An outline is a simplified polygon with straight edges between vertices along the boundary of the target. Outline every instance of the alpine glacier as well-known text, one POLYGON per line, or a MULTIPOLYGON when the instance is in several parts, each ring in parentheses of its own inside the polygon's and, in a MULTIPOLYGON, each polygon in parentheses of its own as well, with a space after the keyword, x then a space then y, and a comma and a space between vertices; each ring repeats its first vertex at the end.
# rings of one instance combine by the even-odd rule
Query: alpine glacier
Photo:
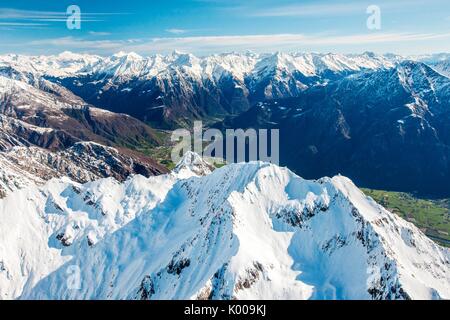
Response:
POLYGON ((450 299, 450 251, 429 240, 419 229, 386 210, 365 195, 347 178, 340 176, 312 181, 304 180, 285 168, 262 162, 231 164, 214 171, 195 154, 189 152, 172 173, 148 178, 136 175, 122 183, 110 178, 84 184, 75 183, 66 178, 52 180, 43 186, 30 186, 9 195, 0 202, 0 299, 317 299, 450 299), (80 280, 73 287, 73 269, 80 280))

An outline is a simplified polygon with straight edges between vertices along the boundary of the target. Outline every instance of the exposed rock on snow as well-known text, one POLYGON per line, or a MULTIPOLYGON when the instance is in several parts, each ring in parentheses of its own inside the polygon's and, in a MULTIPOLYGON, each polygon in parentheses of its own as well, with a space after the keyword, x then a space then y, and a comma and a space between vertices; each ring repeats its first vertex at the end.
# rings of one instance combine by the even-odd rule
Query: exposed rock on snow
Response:
POLYGON ((104 146, 90 141, 100 142, 105 145, 126 145, 132 147, 140 146, 144 143, 149 146, 158 144, 158 139, 152 129, 138 120, 126 115, 116 114, 90 106, 64 88, 25 71, 19 72, 12 68, 7 75, 0 67, 0 198, 5 196, 8 192, 22 188, 32 182, 41 184, 52 178, 66 176, 75 181, 83 183, 105 177, 113 177, 121 182, 131 174, 140 174, 147 176, 168 172, 167 170, 148 157, 126 148, 113 148, 104 146))
POLYGON ((178 164, 174 168, 173 172, 180 176, 184 176, 189 177, 193 175, 204 176, 210 174, 215 168, 207 162, 199 155, 190 151, 185 153, 185 154, 178 164))
POLYGON ((53 178, 67 177, 76 182, 83 183, 109 177, 113 178, 119 181, 125 181, 130 175, 139 174, 147 177, 161 174, 166 172, 165 168, 161 167, 151 159, 140 155, 129 154, 127 150, 119 150, 92 142, 78 142, 71 147, 61 151, 53 152, 37 147, 15 147, 6 152, 0 152, 0 199, 8 193, 23 188, 28 185, 33 184, 43 185, 47 181, 53 178))

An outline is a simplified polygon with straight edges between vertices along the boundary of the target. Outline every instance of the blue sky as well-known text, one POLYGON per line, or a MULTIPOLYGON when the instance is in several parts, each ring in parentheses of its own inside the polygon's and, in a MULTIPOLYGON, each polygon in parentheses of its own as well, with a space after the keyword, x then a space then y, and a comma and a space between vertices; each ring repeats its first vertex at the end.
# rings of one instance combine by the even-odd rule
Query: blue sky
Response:
POLYGON ((450 52, 450 0, 348 0, 340 1, 310 0, 248 0, 244 1, 230 0, 171 0, 159 1, 129 0, 123 1, 107 0, 0 0, 0 53, 47 54, 58 53, 66 50, 106 55, 119 51, 134 51, 141 54, 167 53, 177 50, 202 55, 213 53, 250 50, 258 52, 291 51, 339 52, 345 53, 371 51, 380 53, 417 54, 443 52, 450 52), (78 5, 81 10, 81 30, 69 30, 66 25, 68 5, 78 5), (378 5, 381 15, 381 28, 377 30, 369 29, 366 22, 370 15, 366 12, 368 5, 378 5))

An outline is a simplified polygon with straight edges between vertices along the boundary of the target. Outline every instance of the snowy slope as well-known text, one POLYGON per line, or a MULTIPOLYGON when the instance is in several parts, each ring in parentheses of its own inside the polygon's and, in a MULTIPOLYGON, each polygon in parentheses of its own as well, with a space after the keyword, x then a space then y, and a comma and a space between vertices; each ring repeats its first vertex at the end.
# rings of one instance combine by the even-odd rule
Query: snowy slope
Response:
MULTIPOLYGON (((137 216, 154 208, 156 204, 162 200, 175 182, 182 178, 188 178, 196 175, 191 169, 197 172, 201 168, 205 168, 207 163, 198 163, 198 168, 192 165, 183 168, 179 167, 181 174, 174 173, 146 178, 140 175, 133 176, 122 183, 113 178, 106 178, 84 184, 74 182, 67 178, 53 179, 42 186, 32 184, 44 181, 44 176, 41 180, 37 177, 20 172, 16 175, 26 181, 23 186, 0 201, 0 299, 14 299, 20 295, 24 287, 32 287, 42 278, 59 268, 63 263, 78 255, 82 255, 107 234, 111 233, 133 220, 137 216)), ((78 170, 82 174, 94 174, 83 168, 81 163, 78 170)), ((37 152, 37 150, 14 150, 18 152, 37 152)), ((47 168, 50 174, 56 174, 47 168)), ((66 154, 73 151, 67 149, 66 154)))
POLYGON ((43 277, 55 270, 77 253, 81 255, 106 234, 114 231, 127 223, 144 210, 149 210, 162 198, 172 182, 171 176, 164 176, 147 178, 137 176, 121 184, 112 178, 108 178, 84 185, 77 184, 66 179, 52 180, 41 188, 33 186, 15 192, 0 201, 0 215, 2 219, 0 226, 0 299, 11 299, 20 295, 24 286, 32 286, 43 277))
POLYGON ((449 58, 446 60, 441 61, 431 64, 431 65, 436 71, 449 78, 450 78, 450 58, 449 58))
POLYGON ((136 176, 121 184, 108 179, 84 185, 75 184, 66 180, 54 180, 42 188, 30 187, 0 201, 0 214, 3 218, 0 227, 1 264, 4 270, 0 274, 1 298, 64 299, 269 299, 425 299, 450 297, 449 251, 436 245, 411 224, 390 213, 362 194, 349 180, 341 176, 313 181, 304 180, 287 169, 264 163, 235 164, 226 166, 204 176, 196 176, 194 162, 184 159, 177 170, 184 170, 183 179, 176 173, 147 179, 136 176), (67 271, 74 266, 80 267, 81 285, 80 290, 69 290, 67 286, 67 271))
POLYGON ((450 78, 450 53, 436 53, 438 54, 433 54, 414 56, 409 57, 410 60, 423 62, 428 65, 441 74, 445 76, 450 78))
POLYGON ((89 72, 91 68, 99 62, 102 58, 94 55, 78 54, 66 51, 58 55, 44 56, 29 56, 13 54, 4 55, 0 56, 0 68, 3 66, 11 66, 20 71, 36 74, 40 76, 44 75, 49 76, 60 77, 69 76, 78 73, 89 72))

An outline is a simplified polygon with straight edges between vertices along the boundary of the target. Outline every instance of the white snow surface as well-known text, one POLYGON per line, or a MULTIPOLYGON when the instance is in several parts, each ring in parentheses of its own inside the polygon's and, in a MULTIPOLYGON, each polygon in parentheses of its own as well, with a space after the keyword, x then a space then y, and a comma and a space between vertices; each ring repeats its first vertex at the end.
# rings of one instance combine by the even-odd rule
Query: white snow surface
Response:
POLYGON ((450 298, 450 252, 431 241, 416 227, 384 209, 362 193, 349 179, 340 176, 313 181, 304 180, 287 169, 260 162, 227 165, 208 174, 198 169, 205 166, 194 154, 177 165, 177 172, 150 178, 135 176, 121 184, 110 178, 82 185, 63 179, 54 179, 42 187, 31 186, 9 195, 0 202, 0 299, 310 299, 425 299, 450 298), (72 284, 74 265, 80 276, 79 287, 72 284))

